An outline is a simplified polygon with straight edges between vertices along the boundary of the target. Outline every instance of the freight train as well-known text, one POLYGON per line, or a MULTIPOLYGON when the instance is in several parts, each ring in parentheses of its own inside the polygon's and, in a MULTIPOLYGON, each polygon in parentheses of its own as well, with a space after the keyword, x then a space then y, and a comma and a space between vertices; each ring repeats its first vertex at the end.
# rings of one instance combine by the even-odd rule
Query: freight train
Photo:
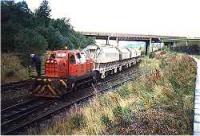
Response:
POLYGON ((124 69, 132 66, 139 62, 141 58, 141 50, 124 47, 120 47, 109 45, 90 45, 81 51, 77 50, 60 50, 52 51, 48 58, 45 61, 44 76, 34 78, 34 82, 32 86, 31 92, 33 96, 52 97, 58 97, 62 96, 67 93, 74 90, 79 84, 95 82, 100 79, 102 79, 110 75, 121 71, 124 69))
POLYGON ((88 58, 92 58, 94 62, 94 69, 93 69, 95 72, 97 77, 104 78, 110 74, 116 73, 121 71, 123 68, 127 68, 130 67, 140 61, 141 51, 137 49, 134 49, 126 47, 122 47, 103 45, 89 45, 83 50, 86 54, 88 58))

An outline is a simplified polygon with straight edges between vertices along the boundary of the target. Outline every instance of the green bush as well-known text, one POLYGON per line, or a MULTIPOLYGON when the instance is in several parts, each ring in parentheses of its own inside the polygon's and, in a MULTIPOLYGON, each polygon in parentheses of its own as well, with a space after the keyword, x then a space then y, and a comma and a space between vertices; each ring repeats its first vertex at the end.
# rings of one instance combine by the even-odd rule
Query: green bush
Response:
POLYGON ((109 98, 103 95, 101 96, 99 96, 99 101, 101 105, 109 106, 111 102, 110 102, 109 98))
POLYGON ((122 98, 124 98, 128 97, 131 93, 129 88, 127 87, 129 86, 125 86, 121 87, 118 91, 117 89, 117 92, 122 98))
POLYGON ((154 58, 155 57, 155 53, 150 53, 149 56, 149 58, 154 58))
POLYGON ((127 107, 124 107, 118 106, 113 109, 113 113, 115 117, 116 122, 117 122, 124 126, 125 124, 125 126, 131 123, 132 114, 131 110, 127 107))
POLYGON ((29 29, 25 29, 21 31, 17 34, 16 33, 15 40, 16 44, 18 48, 16 50, 21 53, 26 54, 34 53, 36 54, 40 54, 40 55, 44 53, 46 48, 47 48, 47 42, 45 38, 37 32, 29 29))
POLYGON ((180 41, 176 43, 176 46, 171 47, 171 50, 178 52, 187 53, 187 54, 200 55, 200 41, 187 41, 187 45, 186 42, 186 41, 180 41))
POLYGON ((76 114, 72 116, 69 121, 69 124, 72 129, 77 128, 79 129, 85 126, 86 124, 85 117, 81 114, 76 114))
POLYGON ((111 122, 111 121, 107 115, 102 115, 100 119, 102 124, 106 126, 110 126, 111 122))
POLYGON ((4 83, 16 82, 17 81, 28 79, 28 71, 25 67, 21 65, 21 62, 18 56, 13 54, 7 54, 3 53, 1 56, 1 65, 2 63, 1 70, 1 82, 4 83))

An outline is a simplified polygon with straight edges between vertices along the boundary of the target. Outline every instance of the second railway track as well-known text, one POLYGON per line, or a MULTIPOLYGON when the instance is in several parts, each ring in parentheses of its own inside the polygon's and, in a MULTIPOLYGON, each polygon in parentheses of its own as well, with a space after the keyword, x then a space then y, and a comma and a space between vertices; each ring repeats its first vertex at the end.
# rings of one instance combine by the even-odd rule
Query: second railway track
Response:
POLYGON ((24 81, 15 82, 1 85, 1 91, 4 92, 8 90, 11 90, 16 91, 22 89, 20 88, 24 88, 30 85, 31 84, 31 80, 22 80, 24 81))
POLYGON ((1 111, 1 124, 2 134, 7 134, 11 133, 11 132, 16 130, 22 124, 24 124, 20 122, 23 120, 26 120, 27 116, 34 113, 43 108, 49 104, 53 102, 51 101, 41 100, 35 99, 31 99, 24 102, 20 103, 17 104, 6 108, 1 111))

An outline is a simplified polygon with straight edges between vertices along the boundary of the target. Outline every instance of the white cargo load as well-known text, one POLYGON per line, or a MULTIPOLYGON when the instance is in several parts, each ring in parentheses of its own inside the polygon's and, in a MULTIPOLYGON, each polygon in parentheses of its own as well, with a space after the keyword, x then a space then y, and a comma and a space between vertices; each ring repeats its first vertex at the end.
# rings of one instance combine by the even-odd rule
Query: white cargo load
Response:
POLYGON ((137 53, 135 49, 127 47, 127 48, 131 53, 131 58, 133 58, 137 56, 137 53))
POLYGON ((118 49, 113 46, 109 45, 91 45, 87 46, 83 51, 88 55, 86 56, 93 58, 95 63, 107 63, 117 61, 119 60, 119 54, 120 56, 118 49))
POLYGON ((141 55, 141 50, 137 49, 136 50, 135 48, 136 52, 137 55, 135 56, 140 57, 141 55))
MULTIPOLYGON (((129 50, 127 48, 119 47, 118 50, 119 48, 120 56, 121 56, 120 59, 121 60, 129 59, 131 54, 129 50)), ((116 48, 117 48, 117 47, 116 46, 116 48)))
POLYGON ((136 63, 140 61, 140 59, 138 56, 142 53, 138 50, 137 52, 135 49, 124 47, 120 47, 109 45, 89 45, 85 49, 81 50, 86 53, 87 58, 91 58, 93 59, 95 63, 94 70, 95 71, 97 75, 99 75, 101 79, 102 79, 109 75, 109 74, 113 74, 121 71, 136 64, 136 63))
POLYGON ((96 58, 96 52, 98 48, 98 46, 96 45, 89 45, 81 51, 85 52, 87 58, 94 58, 92 59, 96 58))
POLYGON ((108 46, 103 46, 98 50, 97 51, 97 52, 95 60, 96 63, 107 63, 117 61, 119 60, 119 52, 115 47, 111 46, 110 47, 108 46))

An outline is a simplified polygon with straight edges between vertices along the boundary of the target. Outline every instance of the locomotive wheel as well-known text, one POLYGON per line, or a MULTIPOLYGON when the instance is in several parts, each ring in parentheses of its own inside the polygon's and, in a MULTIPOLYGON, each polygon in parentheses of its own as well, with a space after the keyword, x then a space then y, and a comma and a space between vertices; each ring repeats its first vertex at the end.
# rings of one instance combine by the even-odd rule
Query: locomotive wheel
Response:
POLYGON ((74 81, 70 81, 72 82, 69 82, 68 86, 69 88, 69 92, 77 90, 76 82, 74 81))

